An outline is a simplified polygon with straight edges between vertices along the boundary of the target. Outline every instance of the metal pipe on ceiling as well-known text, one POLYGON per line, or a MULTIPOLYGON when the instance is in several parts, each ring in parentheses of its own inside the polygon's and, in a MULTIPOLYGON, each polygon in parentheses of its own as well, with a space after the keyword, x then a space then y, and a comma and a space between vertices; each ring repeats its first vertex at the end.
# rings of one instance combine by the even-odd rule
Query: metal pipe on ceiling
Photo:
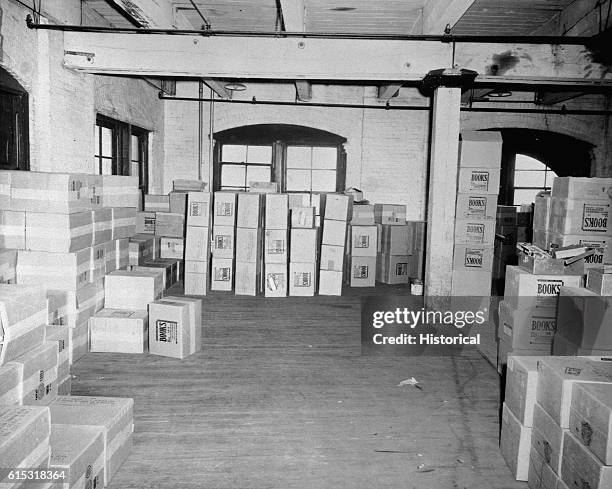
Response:
MULTIPOLYGON (((169 97, 160 92, 159 98, 163 100, 226 103, 232 104, 255 105, 292 106, 305 107, 348 108, 382 110, 397 110, 405 111, 407 110, 428 111, 432 108, 427 105, 392 105, 388 103, 384 105, 375 105, 355 104, 303 102, 273 101, 266 100, 260 101, 255 99, 249 100, 219 99, 187 97, 169 97)), ((612 110, 576 109, 540 109, 518 108, 471 107, 461 107, 461 111, 466 112, 534 114, 575 115, 612 116, 612 110)))

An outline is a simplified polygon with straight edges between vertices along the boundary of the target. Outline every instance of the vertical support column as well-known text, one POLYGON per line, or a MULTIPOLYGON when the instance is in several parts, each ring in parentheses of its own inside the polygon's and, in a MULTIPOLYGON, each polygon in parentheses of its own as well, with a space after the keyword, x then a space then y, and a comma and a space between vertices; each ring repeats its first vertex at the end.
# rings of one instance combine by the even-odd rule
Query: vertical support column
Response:
POLYGON ((455 88, 440 87, 435 90, 434 97, 431 142, 428 200, 426 263, 425 270, 425 295, 431 297, 435 296, 444 297, 451 295, 453 249, 454 244, 455 208, 456 203, 457 185, 461 89, 455 88))

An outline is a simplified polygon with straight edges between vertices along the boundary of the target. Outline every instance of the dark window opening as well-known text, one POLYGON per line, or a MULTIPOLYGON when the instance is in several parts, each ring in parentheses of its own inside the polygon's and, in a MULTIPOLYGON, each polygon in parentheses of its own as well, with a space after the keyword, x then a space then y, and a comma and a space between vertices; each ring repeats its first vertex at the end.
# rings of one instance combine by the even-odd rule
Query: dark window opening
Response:
POLYGON ((0 168, 11 170, 29 170, 29 135, 28 128, 29 124, 28 101, 27 91, 6 71, 0 68, 0 168))

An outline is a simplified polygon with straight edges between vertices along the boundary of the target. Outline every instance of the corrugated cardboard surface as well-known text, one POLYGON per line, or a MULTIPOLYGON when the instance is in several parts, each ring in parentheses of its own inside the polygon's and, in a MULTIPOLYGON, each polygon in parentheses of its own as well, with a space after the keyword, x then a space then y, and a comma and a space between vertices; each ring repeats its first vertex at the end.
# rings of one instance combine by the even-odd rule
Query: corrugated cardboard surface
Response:
POLYGON ((209 228, 212 224, 211 219, 212 195, 207 192, 188 192, 187 219, 187 226, 197 226, 209 228))
POLYGON ((40 444, 46 441, 47 449, 51 426, 49 408, 41 406, 9 406, 0 408, 0 459, 4 467, 19 467, 28 456, 38 448, 40 444))
POLYGON ((273 229, 284 230, 288 229, 289 205, 289 195, 285 194, 266 194, 265 199, 265 225, 266 229, 273 229))
POLYGON ((233 192, 214 192, 213 223, 219 226, 236 226, 237 194, 233 192))
POLYGON ((112 309, 103 309, 90 318, 90 352, 145 353, 148 349, 148 315, 146 310, 136 311, 112 309))

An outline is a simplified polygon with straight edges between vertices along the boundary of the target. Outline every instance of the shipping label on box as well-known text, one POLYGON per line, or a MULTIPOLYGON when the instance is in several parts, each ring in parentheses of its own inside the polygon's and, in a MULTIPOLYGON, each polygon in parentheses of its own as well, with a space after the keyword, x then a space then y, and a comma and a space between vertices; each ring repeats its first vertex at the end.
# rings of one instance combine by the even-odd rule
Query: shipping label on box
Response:
POLYGON ((457 244, 454 248, 453 269, 456 270, 471 270, 492 271, 493 267, 493 261, 494 249, 492 245, 480 245, 476 244, 470 245, 461 245, 457 244))
POLYGON ((455 244, 472 244, 476 243, 493 245, 495 240, 495 220, 481 220, 483 221, 473 220, 457 219, 455 226, 455 244))
POLYGON ((347 225, 345 221, 329 220, 325 219, 323 222, 323 231, 322 244, 337 246, 344 246, 346 238, 346 229, 347 225))
POLYGON ((402 225, 381 225, 381 234, 380 247, 382 253, 390 255, 409 255, 413 254, 415 236, 414 235, 414 227, 413 223, 409 223, 402 225))
POLYGON ((410 256, 406 255, 395 255, 379 254, 377 257, 376 276, 376 280, 388 284, 408 284, 410 281, 410 256))
POLYGON ((170 212, 170 204, 168 195, 162 195, 144 194, 144 212, 170 212))
POLYGON ((117 239, 128 238, 136 234, 136 209, 124 207, 111 208, 112 214, 112 239, 117 239))
POLYGON ((185 220, 185 215, 174 213, 168 213, 156 212, 155 231, 156 236, 181 238, 184 236, 185 220))
POLYGON ((495 219, 497 212, 497 195, 491 194, 487 195, 487 194, 480 195, 476 194, 457 194, 456 215, 457 218, 474 219, 495 219))
POLYGON ((90 318, 89 324, 90 330, 90 351, 97 352, 140 353, 145 353, 148 349, 148 315, 146 310, 135 311, 131 310, 103 309, 90 318))
POLYGON ((208 261, 209 257, 209 253, 210 233, 209 228, 205 227, 193 226, 188 225, 186 233, 185 252, 185 260, 198 261, 208 261))
POLYGON ((92 245, 93 239, 93 217, 91 211, 68 214, 36 213, 27 212, 25 216, 25 248, 32 250, 63 253, 81 250, 92 245))
POLYGON ((322 245, 321 250, 320 269, 322 270, 342 272, 344 263, 344 246, 322 245))
POLYGON ((202 300, 199 299, 175 296, 167 296, 165 300, 173 302, 183 303, 188 306, 189 314, 189 349, 190 355, 201 350, 202 336, 202 300))
POLYGON ((190 354, 190 329, 191 331, 189 305, 183 302, 176 302, 168 300, 161 300, 149 305, 149 318, 150 322, 149 335, 149 345, 150 353, 158 355, 182 359, 190 354))
POLYGON ((267 230, 284 230, 288 229, 289 205, 289 196, 286 194, 265 194, 265 226, 267 230))
POLYGON ((264 273, 264 293, 266 297, 287 297, 287 280, 288 276, 287 265, 286 263, 266 263, 264 273))
POLYGON ((149 234, 155 234, 156 212, 138 212, 136 215, 136 233, 149 234))
POLYGON ((223 258, 234 258, 234 238, 235 228, 231 226, 213 226, 213 246, 212 253, 214 257, 223 258))
POLYGON ((458 194, 464 194, 476 192, 482 194, 499 194, 500 170, 488 168, 460 168, 458 179, 458 194))
POLYGON ((291 228, 314 228, 315 207, 305 207, 301 206, 299 207, 291 207, 291 228))
POLYGON ((375 222, 382 224, 398 224, 402 225, 406 224, 406 205, 388 204, 375 204, 374 208, 375 214, 375 222))
POLYGON ((189 192, 188 196, 187 215, 187 226, 194 226, 205 227, 207 228, 211 226, 211 194, 207 192, 189 192))
POLYGON ((368 256, 375 257, 377 248, 377 240, 378 229, 375 225, 371 226, 351 225, 351 245, 350 252, 352 256, 368 256))
POLYGON ((265 229, 264 256, 264 263, 287 263, 288 259, 287 236, 287 231, 285 230, 265 229))
POLYGON ((289 286, 289 296, 313 296, 316 288, 316 263, 303 263, 291 262, 289 266, 289 275, 290 279, 289 286))
POLYGON ((236 222, 236 214, 237 194, 232 192, 214 192, 214 208, 213 225, 218 226, 235 226, 236 222))
POLYGON ((6 211, 0 210, 0 248, 25 249, 26 247, 26 213, 22 212, 6 211))
POLYGON ((290 254, 290 261, 295 262, 307 263, 316 262, 318 245, 318 231, 315 229, 298 229, 291 229, 290 254))
POLYGON ((162 237, 160 241, 160 258, 166 258, 183 259, 184 255, 184 238, 162 237))
POLYGON ((234 268, 233 259, 229 258, 220 258, 213 255, 211 269, 211 290, 229 291, 233 290, 233 282, 234 268))
POLYGON ((262 245, 261 228, 237 228, 236 233, 236 260, 239 261, 249 263, 255 263, 261 260, 261 247, 262 245))
POLYGON ((237 227, 242 228, 247 228, 256 229, 260 227, 262 218, 263 195, 255 193, 243 193, 238 193, 238 202, 237 227))

